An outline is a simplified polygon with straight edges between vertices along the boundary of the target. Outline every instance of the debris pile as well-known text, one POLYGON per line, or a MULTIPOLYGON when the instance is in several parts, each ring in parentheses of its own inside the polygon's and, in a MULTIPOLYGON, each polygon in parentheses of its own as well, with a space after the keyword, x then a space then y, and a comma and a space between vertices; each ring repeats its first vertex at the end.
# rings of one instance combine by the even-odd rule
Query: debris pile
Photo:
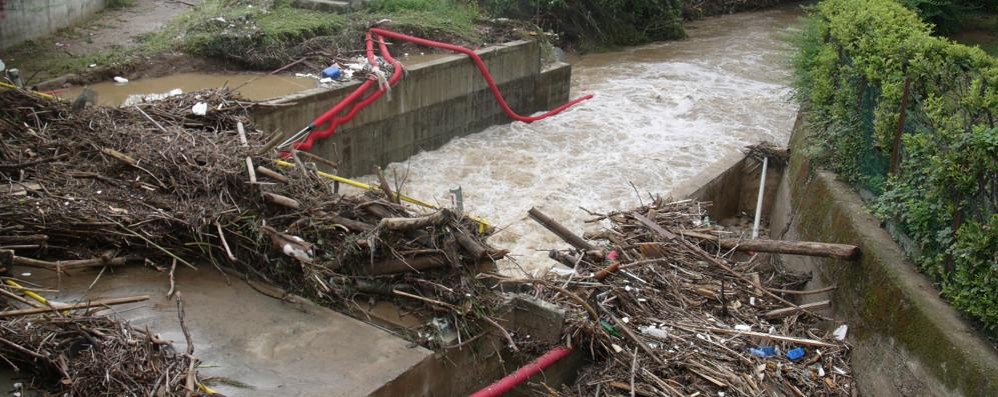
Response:
POLYGON ((546 298, 572 309, 565 337, 569 345, 586 352, 594 361, 582 372, 575 385, 561 391, 566 395, 637 395, 641 396, 674 395, 798 395, 851 395, 855 392, 848 360, 850 346, 818 326, 825 317, 813 311, 814 305, 799 306, 784 299, 777 289, 768 289, 776 282, 759 270, 758 255, 739 263, 734 258, 735 248, 724 248, 709 237, 716 229, 701 222, 705 215, 705 204, 692 201, 667 202, 661 199, 633 210, 599 215, 593 221, 607 221, 611 227, 588 237, 605 241, 612 250, 604 256, 601 250, 557 252, 557 258, 568 256, 576 263, 576 274, 566 279, 536 281, 546 298))
POLYGON ((17 388, 23 390, 48 390, 72 396, 121 395, 183 395, 187 390, 196 391, 200 382, 197 375, 199 360, 192 355, 193 345, 189 345, 187 353, 175 351, 173 345, 144 329, 135 328, 110 316, 84 312, 71 315, 31 316, 6 316, 0 319, 0 357, 16 371, 32 374, 27 383, 17 388))
MULTIPOLYGON (((273 160, 283 155, 272 149, 281 138, 267 139, 247 117, 247 104, 223 89, 184 94, 126 108, 87 108, 74 110, 64 103, 38 98, 23 90, 0 90, 0 244, 0 268, 35 267, 65 273, 110 266, 145 265, 169 273, 171 285, 176 267, 210 264, 285 298, 301 295, 329 306, 350 309, 358 297, 378 295, 401 302, 411 310, 442 313, 460 323, 490 316, 495 295, 474 278, 473 270, 506 255, 483 242, 490 229, 456 211, 435 208, 419 214, 401 203, 398 187, 383 179, 380 187, 362 194, 346 195, 317 168, 336 164, 304 152, 284 153, 287 162, 273 160), (192 109, 206 103, 203 114, 192 109)), ((476 326, 456 324, 460 336, 480 335, 476 326)), ((420 333, 422 344, 441 343, 429 333, 420 333)))

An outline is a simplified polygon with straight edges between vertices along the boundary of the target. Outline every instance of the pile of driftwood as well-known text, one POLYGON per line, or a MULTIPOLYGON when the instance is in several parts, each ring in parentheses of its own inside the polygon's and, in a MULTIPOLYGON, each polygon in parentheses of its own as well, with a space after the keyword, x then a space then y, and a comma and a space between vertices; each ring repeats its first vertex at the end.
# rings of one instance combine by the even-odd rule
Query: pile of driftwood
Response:
MULTIPOLYGON (((0 268, 35 267, 67 274, 111 266, 144 265, 168 273, 171 284, 177 266, 197 267, 207 265, 241 277, 283 299, 298 294, 331 306, 352 308, 358 296, 380 295, 401 302, 415 311, 442 312, 449 318, 475 320, 489 315, 493 295, 476 280, 470 270, 506 255, 482 242, 489 231, 462 214, 446 209, 426 209, 419 213, 401 203, 397 187, 383 180, 379 189, 356 195, 338 195, 339 186, 317 170, 319 165, 336 167, 334 163, 303 152, 279 153, 273 149, 280 138, 268 139, 250 123, 245 104, 225 90, 202 91, 126 108, 71 108, 66 104, 39 98, 25 91, 5 90, 0 95, 0 268), (199 104, 207 105, 207 113, 192 111, 199 104)), ((480 333, 474 326, 459 327, 461 334, 471 337, 480 333)), ((429 336, 422 342, 435 343, 429 336)))
MULTIPOLYGON (((193 354, 193 345, 180 317, 180 323, 188 339, 187 352, 177 352, 171 342, 162 339, 147 329, 136 328, 111 316, 97 314, 93 308, 71 314, 45 305, 37 305, 41 307, 0 312, 0 358, 16 372, 30 374, 25 383, 20 385, 13 391, 53 390, 73 396, 108 395, 200 395, 197 368, 199 361, 193 354)), ((179 312, 183 314, 181 301, 178 301, 179 312)))
POLYGON ((827 301, 800 306, 787 300, 776 272, 762 270, 758 255, 739 262, 734 253, 745 250, 780 252, 850 258, 856 255, 856 246, 759 240, 747 241, 718 239, 715 228, 703 223, 706 204, 692 201, 666 202, 657 198, 653 203, 632 210, 598 215, 593 221, 609 222, 607 230, 580 238, 534 209, 530 215, 576 247, 572 250, 552 252, 552 257, 577 269, 573 277, 535 281, 545 297, 570 309, 567 344, 587 353, 594 361, 584 369, 575 385, 562 390, 563 395, 629 395, 633 396, 718 395, 758 396, 763 395, 852 395, 855 391, 848 359, 849 346, 818 326, 826 317, 814 311, 827 305, 827 301), (607 244, 593 245, 585 240, 602 240, 607 244))

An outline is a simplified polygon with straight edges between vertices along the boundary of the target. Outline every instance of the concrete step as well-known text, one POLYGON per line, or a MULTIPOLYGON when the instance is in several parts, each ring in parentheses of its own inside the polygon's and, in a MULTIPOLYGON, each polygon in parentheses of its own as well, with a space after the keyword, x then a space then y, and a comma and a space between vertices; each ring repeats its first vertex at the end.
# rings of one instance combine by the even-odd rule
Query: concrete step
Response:
POLYGON ((352 6, 351 1, 321 0, 294 0, 291 5, 298 8, 337 13, 345 13, 350 11, 352 6))
MULTIPOLYGON (((209 265, 203 265, 199 271, 178 267, 176 271, 176 285, 183 297, 186 323, 191 332, 196 355, 209 367, 200 371, 202 376, 221 376, 252 385, 252 390, 223 385, 216 387, 219 392, 232 396, 360 396, 369 395, 433 356, 433 352, 410 343, 373 326, 325 308, 307 304, 291 304, 258 293, 241 280, 222 276, 209 265)), ((48 298, 62 302, 148 294, 153 298, 148 301, 114 307, 120 316, 140 328, 146 327, 175 342, 178 350, 185 350, 184 337, 179 327, 176 302, 166 298, 169 280, 167 275, 144 268, 121 268, 110 275, 104 274, 89 293, 81 296, 95 277, 95 273, 82 273, 62 278, 60 292, 43 294, 48 298)), ((29 280, 53 287, 59 285, 57 280, 35 272, 29 280)), ((0 385, 5 380, 0 372, 0 385)))

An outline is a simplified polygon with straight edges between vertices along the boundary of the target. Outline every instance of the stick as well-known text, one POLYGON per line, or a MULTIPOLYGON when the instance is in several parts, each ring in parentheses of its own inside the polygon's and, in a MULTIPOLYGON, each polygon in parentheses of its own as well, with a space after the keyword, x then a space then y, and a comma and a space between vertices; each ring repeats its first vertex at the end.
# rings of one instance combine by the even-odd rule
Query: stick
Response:
POLYGON ((140 112, 143 116, 154 124, 155 124, 158 129, 167 134, 167 130, 161 125, 152 118, 145 112, 139 107, 136 105, 132 106, 140 112))
POLYGON ((784 317, 791 315, 800 311, 805 311, 811 309, 818 309, 825 308, 830 306, 830 300, 825 300, 823 301, 815 302, 787 308, 783 308, 770 311, 763 314, 763 317, 767 319, 772 319, 784 317))
POLYGON ((256 173, 283 183, 287 183, 289 180, 287 177, 277 172, 265 167, 261 166, 256 166, 256 173))
POLYGON ((597 248, 589 243, 546 215, 540 212, 535 206, 528 211, 528 215, 547 229, 569 244, 578 249, 583 250, 594 250, 597 248))
POLYGON ((392 190, 390 185, 384 175, 380 167, 375 166, 374 171, 378 178, 380 188, 385 195, 388 201, 396 204, 400 204, 399 198, 392 190))
POLYGON ((229 260, 234 262, 238 260, 233 254, 228 243, 227 242, 224 235, 224 232, 219 222, 216 220, 214 223, 219 234, 219 237, 229 260))
POLYGON ((167 298, 171 298, 175 292, 175 279, 174 275, 176 267, 177 261, 176 259, 173 259, 171 267, 169 274, 170 287, 167 294, 167 298))
POLYGON ((368 275, 381 275, 402 273, 409 272, 415 272, 445 266, 448 262, 445 255, 437 253, 429 255, 417 256, 413 258, 403 259, 391 259, 371 264, 365 265, 361 272, 368 275))
POLYGON ((833 285, 828 287, 812 290, 791 290, 771 288, 767 288, 768 290, 779 293, 795 295, 809 295, 821 293, 831 291, 836 289, 838 287, 833 285))
POLYGON ((264 192, 262 195, 265 201, 292 209, 298 209, 302 206, 298 201, 291 198, 273 193, 268 192, 264 192))
POLYGON ((447 308, 454 311, 459 311, 459 308, 451 304, 437 300, 416 295, 393 289, 392 292, 395 295, 405 297, 412 299, 423 301, 423 302, 442 307, 447 308))
POLYGON ((150 299, 148 295, 140 295, 131 297, 106 299, 68 305, 51 305, 48 307, 16 310, 4 311, 0 312, 0 318, 12 317, 67 310, 77 310, 100 306, 107 306, 131 303, 143 301, 150 299))
POLYGON ((698 328, 709 331, 734 335, 741 335, 788 342, 795 344, 807 345, 820 347, 833 348, 840 347, 837 345, 817 340, 802 338, 769 334, 751 331, 739 331, 739 330, 699 326, 690 326, 693 328, 698 328))
POLYGON ((338 165, 337 163, 322 157, 309 152, 301 151, 296 151, 297 155, 305 157, 311 160, 322 164, 333 169, 338 169, 338 165))
POLYGON ((514 352, 518 352, 519 350, 516 345, 515 342, 509 332, 494 320, 486 316, 482 316, 484 320, 492 325, 500 331, 509 343, 510 347, 514 352))
MULTIPOLYGON (((257 180, 256 176, 255 169, 251 156, 246 156, 245 161, 251 184, 256 184, 257 180)), ((243 147, 248 149, 249 147, 243 123, 241 121, 237 123, 237 131, 240 143, 243 147)))

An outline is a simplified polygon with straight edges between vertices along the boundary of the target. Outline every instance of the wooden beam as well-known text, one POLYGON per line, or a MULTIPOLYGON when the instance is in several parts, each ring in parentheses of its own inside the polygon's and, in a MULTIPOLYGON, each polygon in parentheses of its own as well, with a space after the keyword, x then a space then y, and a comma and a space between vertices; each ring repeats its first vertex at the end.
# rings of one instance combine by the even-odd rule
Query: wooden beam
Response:
POLYGON ((535 207, 528 210, 528 215, 533 219, 567 243, 580 250, 594 250, 597 248, 586 241, 556 221, 544 214, 535 207))

